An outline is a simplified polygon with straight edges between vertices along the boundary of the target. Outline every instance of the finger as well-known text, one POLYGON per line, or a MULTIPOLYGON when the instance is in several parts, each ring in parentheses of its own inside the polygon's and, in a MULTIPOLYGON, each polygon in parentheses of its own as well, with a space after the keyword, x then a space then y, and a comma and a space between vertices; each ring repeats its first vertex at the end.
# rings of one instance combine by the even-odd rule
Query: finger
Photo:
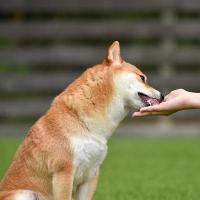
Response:
POLYGON ((165 96, 163 101, 165 102, 166 101, 170 98, 170 95, 166 95, 168 96, 165 96))
POLYGON ((140 111, 141 112, 151 112, 160 110, 160 105, 156 105, 154 106, 150 106, 141 108, 140 111))
POLYGON ((173 97, 174 97, 175 93, 175 91, 171 91, 170 93, 165 96, 164 100, 167 100, 173 97))
POLYGON ((144 113, 138 112, 134 112, 132 116, 135 117, 139 117, 148 116, 157 115, 161 115, 161 113, 159 112, 142 112, 144 113))
POLYGON ((162 102, 165 102, 169 100, 169 99, 173 97, 173 95, 171 94, 169 94, 164 97, 164 101, 162 102))
POLYGON ((138 111, 139 112, 134 112, 132 115, 132 117, 135 117, 140 116, 144 113, 142 113, 138 111))
POLYGON ((141 117, 145 116, 150 115, 150 112, 146 113, 137 112, 133 113, 132 117, 141 117))
POLYGON ((164 100, 167 100, 176 96, 177 95, 175 91, 170 92, 168 95, 165 96, 164 100))
POLYGON ((163 102, 157 105, 150 106, 141 108, 140 111, 141 112, 161 112, 166 111, 166 110, 168 106, 166 105, 169 103, 165 102, 163 102))

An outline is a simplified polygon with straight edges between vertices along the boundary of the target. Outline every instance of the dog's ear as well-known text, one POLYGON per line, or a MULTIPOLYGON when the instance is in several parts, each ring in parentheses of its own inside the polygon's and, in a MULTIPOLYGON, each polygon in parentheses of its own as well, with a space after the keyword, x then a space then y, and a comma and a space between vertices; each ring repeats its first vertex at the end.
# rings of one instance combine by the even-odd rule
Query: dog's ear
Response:
POLYGON ((110 65, 114 64, 115 65, 120 65, 122 63, 122 59, 120 53, 120 45, 118 41, 116 41, 109 47, 106 59, 107 63, 110 65))

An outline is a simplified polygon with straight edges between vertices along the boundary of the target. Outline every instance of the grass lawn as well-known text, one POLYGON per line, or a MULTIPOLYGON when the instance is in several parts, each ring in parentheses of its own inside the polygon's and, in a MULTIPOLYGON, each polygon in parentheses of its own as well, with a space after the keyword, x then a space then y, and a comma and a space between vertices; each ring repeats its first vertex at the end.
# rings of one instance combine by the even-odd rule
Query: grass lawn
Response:
MULTIPOLYGON (((100 177, 98 188, 94 199, 97 200, 133 200, 200 200, 200 139, 139 139, 131 138, 127 139, 114 139, 109 142, 109 153, 102 167, 100 177)), ((8 166, 14 152, 20 141, 19 139, 0 139, 0 178, 2 178, 3 174, 8 166)))

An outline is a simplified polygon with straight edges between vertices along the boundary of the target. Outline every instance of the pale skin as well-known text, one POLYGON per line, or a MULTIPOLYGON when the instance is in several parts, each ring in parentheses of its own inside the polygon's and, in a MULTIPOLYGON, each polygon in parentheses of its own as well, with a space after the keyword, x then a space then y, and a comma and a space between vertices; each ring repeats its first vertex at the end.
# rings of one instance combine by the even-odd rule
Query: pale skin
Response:
POLYGON ((163 102, 158 105, 157 105, 146 107, 141 108, 139 111, 133 113, 133 117, 139 117, 153 115, 170 115, 174 113, 182 110, 191 109, 199 109, 200 107, 200 93, 195 93, 187 91, 183 89, 178 89, 171 92, 167 95, 165 97, 163 102))

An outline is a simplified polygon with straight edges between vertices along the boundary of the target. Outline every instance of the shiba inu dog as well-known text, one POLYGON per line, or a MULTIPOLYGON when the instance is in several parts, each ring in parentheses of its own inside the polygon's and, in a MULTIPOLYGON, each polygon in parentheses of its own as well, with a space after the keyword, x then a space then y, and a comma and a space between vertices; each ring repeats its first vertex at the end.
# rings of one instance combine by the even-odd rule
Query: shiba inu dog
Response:
POLYGON ((121 58, 119 43, 116 41, 109 47, 107 55, 102 64, 98 64, 88 69, 59 95, 54 99, 50 108, 33 126, 30 130, 24 141, 19 148, 12 163, 0 185, 0 200, 91 200, 96 188, 99 171, 99 169, 107 153, 107 141, 119 124, 131 109, 138 109, 142 107, 155 104, 159 104, 163 98, 160 92, 149 86, 146 82, 146 76, 138 69, 134 66, 126 62, 121 58))

